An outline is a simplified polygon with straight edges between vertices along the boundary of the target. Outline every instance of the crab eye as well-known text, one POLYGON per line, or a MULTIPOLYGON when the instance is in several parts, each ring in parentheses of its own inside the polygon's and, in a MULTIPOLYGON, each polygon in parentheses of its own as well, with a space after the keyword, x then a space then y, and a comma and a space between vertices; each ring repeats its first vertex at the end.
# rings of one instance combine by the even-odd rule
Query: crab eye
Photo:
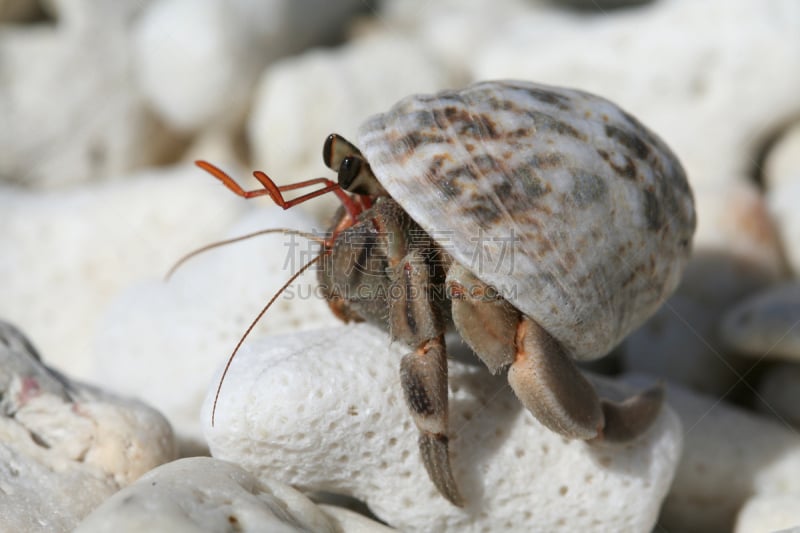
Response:
POLYGON ((338 182, 341 187, 346 190, 350 190, 351 185, 353 185, 354 181, 361 171, 362 165, 362 161, 360 158, 353 156, 346 156, 342 161, 338 173, 338 182))

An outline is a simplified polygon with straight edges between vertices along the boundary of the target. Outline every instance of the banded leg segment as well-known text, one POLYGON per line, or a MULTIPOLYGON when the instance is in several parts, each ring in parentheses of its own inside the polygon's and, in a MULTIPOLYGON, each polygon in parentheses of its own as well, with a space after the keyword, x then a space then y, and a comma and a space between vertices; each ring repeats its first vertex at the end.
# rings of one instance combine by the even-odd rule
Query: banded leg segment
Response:
POLYGON ((463 501, 455 481, 450 464, 447 432, 448 414, 447 360, 442 337, 427 342, 415 351, 404 356, 401 363, 401 381, 406 401, 419 431, 419 447, 422 459, 430 478, 441 494, 457 506, 463 506, 463 501))
POLYGON ((416 350, 403 357, 401 364, 401 382, 406 402, 419 432, 419 447, 422 459, 430 478, 441 494, 456 506, 463 506, 463 501, 455 481, 450 463, 447 432, 448 428, 448 372, 442 320, 437 305, 429 299, 429 277, 428 266, 418 251, 412 251, 398 264, 393 276, 390 321, 393 336, 412 346, 417 346, 416 350))

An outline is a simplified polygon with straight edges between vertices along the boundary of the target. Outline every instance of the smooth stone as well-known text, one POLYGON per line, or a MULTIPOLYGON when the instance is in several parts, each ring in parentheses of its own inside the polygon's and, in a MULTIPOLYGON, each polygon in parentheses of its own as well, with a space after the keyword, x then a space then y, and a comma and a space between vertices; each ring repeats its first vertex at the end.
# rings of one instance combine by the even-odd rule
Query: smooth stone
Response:
POLYGON ((353 511, 344 508, 326 504, 318 504, 319 508, 327 515, 329 519, 340 532, 347 533, 389 533, 397 530, 383 525, 365 516, 353 511))
MULTIPOLYGON (((752 495, 769 494, 800 494, 800 437, 796 430, 752 412, 727 404, 724 397, 698 394, 678 384, 667 384, 667 404, 678 413, 682 423, 685 443, 682 456, 668 495, 664 501, 659 522, 661 529, 668 531, 728 532, 733 529, 738 511, 752 495)), ((641 375, 625 375, 622 381, 639 388, 653 385, 654 377, 641 375)))
POLYGON ((172 156, 181 141, 157 120, 133 85, 127 24, 142 2, 114 2, 114 8, 97 8, 67 15, 55 26, 42 25, 13 27, 0 31, 0 48, 3 52, 0 68, 0 79, 6 80, 0 95, 0 107, 3 121, 0 130, 0 181, 31 187, 52 187, 112 179, 137 168, 157 163, 172 156))
POLYGON ((320 507, 290 486, 268 479, 258 479, 235 464, 207 457, 184 458, 158 467, 107 500, 78 526, 75 533, 88 533, 114 531, 118 533, 147 531, 194 532, 228 531, 290 533, 339 533, 360 531, 391 531, 380 524, 363 517, 351 520, 338 514, 334 519, 327 514, 327 508, 320 507), (356 527, 344 530, 351 523, 356 527), (370 522, 372 529, 365 529, 370 522))
POLYGON ((686 385, 696 391, 717 394, 726 393, 738 378, 737 373, 741 365, 721 349, 716 334, 720 313, 709 313, 707 300, 695 298, 690 294, 681 292, 669 298, 644 325, 632 333, 623 343, 620 350, 622 365, 627 372, 641 372, 686 385))
POLYGON ((784 182, 775 189, 767 192, 769 208, 778 228, 785 255, 794 277, 800 277, 800 230, 800 211, 797 207, 800 200, 800 177, 796 180, 784 182))
MULTIPOLYGON (((402 97, 419 92, 431 92, 446 86, 449 81, 438 64, 411 40, 388 34, 361 38, 334 50, 312 50, 294 58, 278 62, 266 70, 258 83, 252 112, 248 120, 248 135, 256 167, 264 171, 281 184, 324 175, 335 181, 336 175, 323 165, 321 154, 325 139, 332 133, 338 133, 355 142, 357 128, 369 115, 386 110, 402 97)), ((329 219, 338 203, 332 194, 326 200, 318 199, 303 205, 325 220, 329 219)))
POLYGON ((778 190, 784 185, 800 183, 800 122, 796 122, 785 129, 769 150, 764 161, 763 180, 768 191, 778 190))
MULTIPOLYGON (((194 248, 220 238, 243 208, 243 202, 198 168, 192 166, 153 170, 132 175, 113 183, 78 187, 69 191, 32 193, 0 186, 0 210, 3 226, 0 235, 0 277, 3 281, 0 315, 17 324, 32 336, 53 365, 79 378, 92 377, 92 344, 98 323, 107 306, 120 291, 136 280, 161 278, 180 255, 194 248)), ((120 362, 119 356, 112 351, 103 355, 120 362)))
POLYGON ((104 32, 113 27, 115 30, 125 32, 135 20, 146 9, 148 5, 162 0, 117 0, 110 4, 83 0, 38 0, 42 9, 55 19, 58 25, 69 31, 76 30, 88 30, 96 32, 104 32))
POLYGON ((785 424, 789 424, 796 428, 800 429, 800 402, 798 402, 798 393, 800 393, 800 365, 795 362, 788 363, 782 362, 777 362, 764 369, 760 376, 757 387, 758 399, 756 406, 765 415, 770 416, 785 424))
POLYGON ((704 183, 694 189, 698 214, 698 225, 693 244, 693 253, 685 270, 681 284, 674 295, 640 328, 631 334, 621 347, 625 370, 632 372, 643 372, 688 385, 698 391, 714 394, 724 394, 736 383, 743 368, 751 364, 738 358, 720 337, 719 324, 728 309, 743 298, 781 280, 786 273, 776 229, 772 222, 763 197, 752 184, 734 182, 721 189, 704 183))
POLYGON ((3 531, 71 531, 81 519, 104 500, 152 468, 175 458, 177 449, 170 426, 159 413, 139 402, 119 397, 90 386, 78 383, 46 366, 25 335, 8 323, 0 322, 0 463, 0 513, 3 531))
POLYGON ((472 62, 483 46, 497 39, 498 33, 505 30, 509 21, 533 11, 540 12, 548 8, 544 2, 532 2, 525 0, 497 0, 490 2, 471 0, 442 0, 435 2, 424 0, 408 0, 401 2, 386 2, 379 4, 373 32, 397 32, 410 38, 419 46, 426 48, 435 59, 446 76, 452 80, 453 86, 464 86, 475 80, 470 71, 472 62))
POLYGON ((795 276, 800 276, 800 216, 800 211, 796 208, 800 200, 800 124, 796 124, 786 130, 767 155, 765 159, 763 177, 767 190, 767 196, 769 208, 778 228, 786 258, 795 276))
POLYGON ((800 494, 767 495, 758 495, 747 501, 740 511, 737 517, 734 533, 795 533, 800 532, 800 505, 798 505, 800 494))
POLYGON ((135 65, 139 89, 148 102, 165 121, 178 130, 190 133, 215 122, 232 125, 240 122, 247 107, 255 78, 266 58, 262 58, 263 51, 255 46, 255 36, 246 31, 235 31, 236 18, 225 4, 219 1, 168 0, 153 3, 137 23, 133 35, 135 65))
POLYGON ((599 15, 608 15, 608 10, 627 8, 644 5, 652 2, 654 0, 550 0, 556 5, 567 6, 582 10, 594 12, 599 15))
MULTIPOLYGON (((702 2, 676 0, 655 2, 637 9, 612 11, 600 16, 578 16, 552 9, 544 12, 539 5, 493 29, 480 28, 476 35, 492 37, 476 45, 477 53, 465 54, 463 60, 471 66, 471 79, 524 78, 557 85, 578 87, 602 95, 621 105, 663 138, 681 159, 692 183, 711 183, 722 189, 732 181, 747 181, 763 148, 788 119, 800 113, 800 5, 794 0, 773 0, 766 9, 764 3, 747 0, 709 0, 702 2), (763 80, 780 80, 780 83, 767 83, 763 80), (658 58, 658 68, 653 67, 654 58, 658 58)), ((484 22, 475 18, 473 28, 484 22)), ((698 209, 698 221, 704 217, 698 209)))
MULTIPOLYGON (((183 264, 166 282, 163 277, 169 267, 165 264, 158 277, 135 282, 114 298, 98 322, 95 338, 95 358, 92 362, 92 379, 125 394, 135 395, 158 407, 171 422, 181 442, 182 453, 195 453, 205 447, 200 420, 200 409, 209 386, 216 387, 215 369, 230 355, 250 324, 273 295, 277 294, 290 277, 319 252, 319 245, 303 238, 277 234, 258 237, 203 253, 183 264)), ((263 335, 321 327, 338 323, 325 301, 316 291, 316 272, 313 267, 286 289, 252 331, 246 343, 263 335)), ((202 244, 268 229, 287 228, 321 232, 319 226, 298 210, 283 211, 264 200, 256 200, 257 204, 233 225, 226 224, 227 232, 202 244)), ((163 247, 172 264, 195 247, 163 247)), ((216 189, 221 199, 235 196, 218 185, 216 189)), ((239 363, 238 356, 232 363, 235 368, 239 363)))
MULTIPOLYGON (((463 510, 452 505, 435 490, 422 465, 417 446, 417 432, 404 402, 399 379, 399 361, 409 349, 372 326, 361 324, 264 339, 243 349, 230 369, 217 404, 215 425, 208 424, 215 393, 211 388, 203 409, 204 430, 213 456, 238 463, 260 477, 277 479, 306 491, 327 491, 362 499, 377 516, 391 526, 404 531, 550 531, 558 529, 578 531, 648 531, 654 526, 662 498, 668 489, 681 449, 681 428, 670 409, 664 409, 652 428, 637 441, 623 446, 590 445, 581 441, 568 441, 541 426, 513 395, 504 376, 494 377, 484 368, 450 360, 450 410, 449 435, 454 473, 467 504, 463 510)), ((619 395, 621 387, 606 383, 619 395)))
POLYGON ((693 290, 716 293, 731 289, 735 291, 734 298, 786 276, 787 272, 783 257, 778 228, 773 219, 765 195, 751 182, 732 182, 721 188, 712 184, 700 183, 693 186, 698 218, 698 223, 693 242, 694 258, 687 267, 691 276, 698 276, 689 280, 693 290), (702 267, 708 256, 725 255, 731 257, 730 265, 714 274, 710 272, 719 268, 720 264, 712 264, 707 270, 702 267))
POLYGON ((147 100, 170 125, 183 131, 193 132, 212 125, 239 125, 247 111, 257 78, 265 66, 279 57, 300 51, 312 45, 325 43, 342 33, 347 21, 362 4, 355 0, 328 2, 321 0, 241 0, 234 2, 219 0, 164 0, 152 4, 138 23, 134 35, 138 83, 147 100))
POLYGON ((720 327, 721 336, 730 347, 747 356, 759 359, 780 359, 796 361, 800 359, 800 283, 794 282, 772 287, 740 302, 725 314, 720 327))

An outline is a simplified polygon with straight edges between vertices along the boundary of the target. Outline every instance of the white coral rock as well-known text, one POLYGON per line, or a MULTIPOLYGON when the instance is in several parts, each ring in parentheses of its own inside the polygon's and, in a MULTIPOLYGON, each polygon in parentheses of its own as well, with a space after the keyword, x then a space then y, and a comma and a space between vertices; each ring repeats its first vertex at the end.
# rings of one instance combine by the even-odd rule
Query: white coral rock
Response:
POLYGON ((176 136, 163 128, 132 83, 131 48, 127 36, 130 19, 143 3, 126 0, 105 8, 74 1, 63 2, 64 18, 55 27, 45 26, 32 30, 0 31, 0 79, 5 80, 0 95, 0 180, 20 184, 47 187, 108 179, 161 160, 172 154, 177 142, 176 136))
POLYGON ((78 521, 106 498, 157 465, 176 458, 176 447, 171 428, 162 416, 143 404, 111 395, 100 390, 76 383, 46 367, 22 334, 9 324, 0 323, 0 494, 0 514, 4 531, 48 531, 72 529, 78 521))
POLYGON ((307 46, 323 42, 342 32, 347 20, 360 5, 356 0, 333 2, 321 0, 238 0, 232 2, 219 0, 165 0, 152 4, 138 23, 135 30, 136 64, 139 84, 144 95, 162 117, 175 127, 185 131, 196 131, 203 127, 222 123, 239 124, 249 104, 252 91, 259 73, 269 62, 307 46))
POLYGON ((306 490, 322 490, 354 496, 366 502, 379 518, 404 531, 646 531, 653 527, 681 450, 681 428, 672 412, 665 408, 651 429, 637 443, 616 447, 566 440, 541 426, 517 401, 503 377, 492 377, 485 368, 450 362, 450 441, 455 475, 468 506, 458 509, 439 495, 426 474, 417 450, 417 431, 406 408, 401 391, 398 370, 400 358, 408 349, 373 327, 364 324, 265 339, 242 350, 230 368, 217 405, 215 426, 209 424, 214 394, 212 389, 204 407, 205 432, 214 456, 235 462, 259 476, 278 479, 306 490))
POLYGON ((149 472, 132 485, 122 490, 107 500, 81 523, 75 532, 84 533, 113 531, 117 533, 148 531, 178 532, 227 531, 290 533, 351 533, 355 531, 391 531, 380 524, 363 517, 353 517, 351 513, 334 511, 332 517, 328 513, 329 507, 318 506, 289 486, 267 479, 258 479, 232 463, 209 458, 194 457, 168 463, 149 472))

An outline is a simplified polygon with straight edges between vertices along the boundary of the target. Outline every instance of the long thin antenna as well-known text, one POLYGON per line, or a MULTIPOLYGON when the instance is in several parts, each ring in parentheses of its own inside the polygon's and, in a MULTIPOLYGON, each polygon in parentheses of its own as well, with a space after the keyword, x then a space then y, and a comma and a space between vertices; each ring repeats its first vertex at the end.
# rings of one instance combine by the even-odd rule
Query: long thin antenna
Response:
POLYGON ((234 358, 244 341, 258 322, 275 301, 282 292, 312 265, 321 259, 325 254, 321 253, 307 263, 288 279, 284 285, 280 289, 269 301, 250 324, 238 342, 230 356, 225 366, 216 391, 212 407, 211 422, 213 428, 215 421, 215 412, 223 382, 234 358))
POLYGON ((267 234, 278 233, 301 236, 324 245, 325 242, 323 238, 312 233, 286 228, 274 228, 272 229, 262 230, 225 240, 215 242, 196 249, 188 253, 179 259, 169 270, 165 276, 165 281, 169 281, 171 277, 180 266, 193 257, 209 250, 248 239, 254 237, 267 234))

